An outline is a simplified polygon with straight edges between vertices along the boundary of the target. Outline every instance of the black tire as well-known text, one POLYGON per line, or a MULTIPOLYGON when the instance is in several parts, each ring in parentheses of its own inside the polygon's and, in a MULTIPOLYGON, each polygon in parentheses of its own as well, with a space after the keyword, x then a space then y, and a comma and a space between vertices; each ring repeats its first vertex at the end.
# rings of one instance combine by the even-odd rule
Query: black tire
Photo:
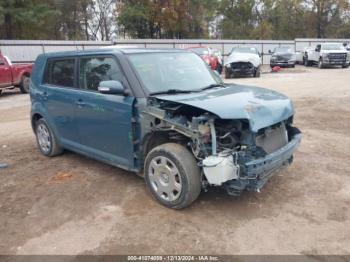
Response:
POLYGON ((342 68, 349 68, 349 64, 344 64, 346 65, 342 65, 342 68))
POLYGON ((0 89, 0 97, 1 95, 3 91, 4 90, 0 89))
POLYGON ((255 68, 254 72, 253 76, 254 74, 254 77, 260 77, 261 73, 261 67, 259 66, 260 67, 255 68))
POLYGON ((218 64, 217 69, 217 71, 221 76, 223 68, 221 64, 218 64))
POLYGON ((21 81, 19 86, 21 93, 25 94, 29 93, 30 81, 30 77, 26 76, 23 76, 22 80, 21 81))
MULTIPOLYGON (((167 143, 156 147, 149 152, 146 158, 144 171, 146 184, 149 190, 157 201, 168 208, 177 209, 181 209, 188 206, 197 199, 201 191, 201 175, 200 170, 194 157, 186 148, 179 144, 173 143, 167 143), (158 158, 165 159, 170 160, 172 166, 174 165, 178 172, 176 173, 181 185, 181 189, 177 198, 172 201, 163 198, 168 196, 164 196, 163 193, 157 193, 158 187, 155 182, 155 177, 158 173, 159 169, 157 170, 153 169, 152 165, 157 164, 158 158)), ((170 179, 168 175, 168 183, 170 188, 170 179)), ((159 179, 160 175, 156 177, 159 179)), ((164 189, 164 184, 162 186, 164 189)))
POLYGON ((230 79, 231 77, 231 75, 228 69, 226 67, 224 70, 225 75, 225 79, 230 79))
POLYGON ((42 154, 49 157, 53 157, 58 155, 62 153, 63 151, 62 147, 59 145, 57 140, 52 131, 47 123, 44 119, 45 118, 41 118, 35 122, 35 133, 38 147, 42 154), (50 140, 50 146, 45 147, 41 145, 41 142, 39 142, 40 138, 40 134, 39 133, 41 128, 42 128, 45 127, 48 132, 49 142, 50 140))
POLYGON ((318 68, 320 68, 320 69, 324 68, 323 62, 322 58, 320 58, 318 64, 318 68))
POLYGON ((311 65, 310 61, 308 60, 308 56, 305 56, 304 59, 304 66, 308 67, 309 66, 311 65))

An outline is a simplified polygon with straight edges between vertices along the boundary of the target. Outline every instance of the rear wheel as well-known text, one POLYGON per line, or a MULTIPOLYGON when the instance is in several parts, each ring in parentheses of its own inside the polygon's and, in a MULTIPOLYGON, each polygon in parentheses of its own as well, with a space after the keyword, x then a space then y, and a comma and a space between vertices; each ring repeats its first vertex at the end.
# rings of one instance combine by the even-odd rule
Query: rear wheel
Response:
POLYGON ((21 81, 20 83, 20 87, 19 85, 21 93, 25 94, 28 93, 29 93, 30 81, 30 77, 28 76, 24 76, 21 81))
POLYGON ((218 64, 217 68, 217 72, 221 75, 223 68, 221 64, 218 64))
POLYGON ((59 145, 57 140, 47 123, 43 118, 41 118, 35 122, 35 132, 38 146, 40 150, 43 155, 52 157, 61 154, 63 150, 59 145))
POLYGON ((158 202, 167 207, 175 209, 180 209, 189 206, 199 195, 201 191, 201 176, 199 168, 195 159, 191 153, 184 147, 178 144, 172 143, 167 143, 156 147, 147 155, 144 168, 146 185, 154 197, 158 202))
POLYGON ((309 59, 308 61, 308 57, 307 54, 304 58, 304 65, 307 67, 311 65, 309 59))

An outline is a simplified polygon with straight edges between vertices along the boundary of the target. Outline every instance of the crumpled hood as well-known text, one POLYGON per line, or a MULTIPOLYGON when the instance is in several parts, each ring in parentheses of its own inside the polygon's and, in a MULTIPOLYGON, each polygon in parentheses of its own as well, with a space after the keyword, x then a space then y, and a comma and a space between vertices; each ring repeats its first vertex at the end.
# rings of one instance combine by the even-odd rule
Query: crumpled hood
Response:
POLYGON ((261 64, 261 60, 259 56, 255 54, 245 53, 240 53, 234 52, 228 57, 226 62, 225 65, 227 65, 234 62, 250 62, 256 67, 257 67, 261 64))
POLYGON ((290 99, 280 93, 267 89, 256 87, 240 85, 231 85, 225 88, 212 89, 197 93, 166 95, 156 95, 158 99, 175 102, 192 106, 205 110, 214 114, 223 119, 245 119, 249 120, 251 131, 256 132, 260 129, 277 123, 288 118, 294 114, 294 108, 290 99))

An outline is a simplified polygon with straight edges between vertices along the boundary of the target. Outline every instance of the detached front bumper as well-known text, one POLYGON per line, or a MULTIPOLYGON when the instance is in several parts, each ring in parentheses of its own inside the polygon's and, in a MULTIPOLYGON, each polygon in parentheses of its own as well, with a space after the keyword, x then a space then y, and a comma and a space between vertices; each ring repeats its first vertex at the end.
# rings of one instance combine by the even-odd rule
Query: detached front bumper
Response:
POLYGON ((234 62, 230 64, 225 66, 226 69, 229 74, 243 75, 254 74, 255 69, 253 64, 249 62, 234 62))
POLYGON ((288 165, 292 162, 294 153, 298 147, 301 141, 302 136, 301 133, 296 133, 293 137, 286 145, 274 152, 265 156, 265 157, 245 162, 240 164, 242 172, 239 179, 231 180, 226 182, 224 185, 230 195, 239 195, 242 191, 246 189, 250 191, 257 191, 261 189, 272 175, 276 173, 276 171, 287 165, 288 165))
POLYGON ((270 63, 271 67, 274 66, 278 66, 285 67, 292 66, 296 64, 296 61, 295 60, 291 60, 281 61, 272 60, 270 63))

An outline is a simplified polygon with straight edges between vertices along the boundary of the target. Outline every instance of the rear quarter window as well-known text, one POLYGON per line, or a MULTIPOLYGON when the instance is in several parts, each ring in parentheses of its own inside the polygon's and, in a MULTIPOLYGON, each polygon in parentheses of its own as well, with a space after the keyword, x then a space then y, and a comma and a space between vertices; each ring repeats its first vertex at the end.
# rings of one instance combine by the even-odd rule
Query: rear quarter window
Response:
POLYGON ((57 86, 66 87, 74 87, 75 65, 75 60, 74 58, 70 58, 68 59, 60 59, 50 60, 48 61, 44 72, 43 83, 46 84, 57 86))

